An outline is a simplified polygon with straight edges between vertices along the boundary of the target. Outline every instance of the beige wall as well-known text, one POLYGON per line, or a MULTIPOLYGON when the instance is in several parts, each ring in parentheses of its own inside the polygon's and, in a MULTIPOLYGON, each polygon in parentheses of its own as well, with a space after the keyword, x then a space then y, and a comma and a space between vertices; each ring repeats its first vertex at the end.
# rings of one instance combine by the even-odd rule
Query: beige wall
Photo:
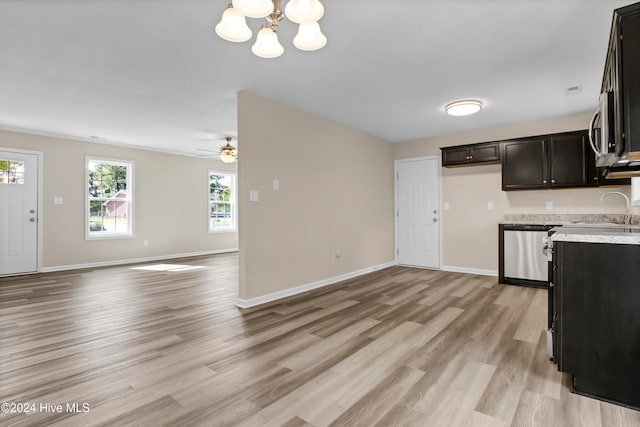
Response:
POLYGON ((182 156, 129 148, 5 131, 0 131, 0 147, 39 151, 43 153, 43 204, 40 214, 43 227, 43 264, 45 268, 150 257, 154 257, 237 248, 237 233, 209 234, 207 227, 207 210, 208 170, 235 170, 235 165, 226 165, 220 161, 182 156), (135 238, 85 241, 85 159, 87 155, 135 161, 135 238), (54 196, 63 197, 64 205, 53 205, 54 196), (150 244, 146 247, 142 244, 146 240, 150 244))
MULTIPOLYGON (((523 191, 502 192, 501 187, 501 165, 487 165, 456 168, 443 168, 442 191, 442 201, 450 204, 450 210, 442 210, 443 266, 498 271, 498 222, 504 219, 504 214, 519 213, 621 213, 625 211, 623 198, 611 197, 600 203, 600 196, 613 188, 523 191), (554 202, 554 209, 546 210, 546 201, 554 202), (487 210, 488 202, 494 202, 494 210, 487 210)), ((430 138, 394 144, 393 157, 398 159, 435 155, 440 153, 439 147, 489 141, 567 131, 586 129, 591 115, 579 115, 540 122, 535 122, 430 138)), ((628 195, 630 190, 628 185, 620 189, 628 195)))
POLYGON ((238 167, 239 185, 240 299, 248 299, 330 278, 394 260, 393 185, 393 165, 391 144, 375 137, 247 92, 240 92, 238 97, 239 161, 238 167), (259 202, 249 202, 249 190, 259 190, 259 202), (273 191, 273 179, 280 181, 280 191, 273 191), (333 259, 336 249, 342 254, 338 260, 333 259))

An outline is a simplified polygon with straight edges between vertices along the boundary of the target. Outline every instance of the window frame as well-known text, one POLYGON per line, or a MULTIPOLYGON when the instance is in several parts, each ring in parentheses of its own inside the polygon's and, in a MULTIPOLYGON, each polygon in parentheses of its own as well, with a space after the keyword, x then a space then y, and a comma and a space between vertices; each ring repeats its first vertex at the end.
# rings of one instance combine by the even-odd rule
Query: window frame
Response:
POLYGON ((85 220, 85 240, 131 239, 135 237, 135 189, 135 161, 131 160, 118 159, 95 156, 85 156, 84 185, 85 197, 85 212, 84 216, 85 220), (127 188, 127 198, 125 199, 128 203, 127 219, 128 229, 126 232, 92 232, 90 229, 90 206, 91 198, 89 194, 89 162, 101 163, 127 167, 127 178, 126 182, 127 188))
POLYGON ((207 228, 209 234, 229 233, 233 233, 237 232, 237 176, 236 172, 210 169, 207 176, 207 228), (231 214, 231 219, 232 225, 228 228, 219 229, 211 228, 211 210, 214 203, 211 199, 211 182, 210 175, 217 175, 230 176, 232 180, 231 185, 231 193, 229 202, 231 214))

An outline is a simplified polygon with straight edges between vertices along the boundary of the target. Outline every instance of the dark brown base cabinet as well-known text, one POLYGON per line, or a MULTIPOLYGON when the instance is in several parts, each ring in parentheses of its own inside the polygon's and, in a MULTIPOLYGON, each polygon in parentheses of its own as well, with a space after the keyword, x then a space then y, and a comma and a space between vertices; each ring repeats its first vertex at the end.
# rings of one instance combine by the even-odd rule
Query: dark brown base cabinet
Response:
POLYGON ((572 374, 574 392, 634 408, 640 408, 640 245, 564 242, 554 242, 553 265, 554 271, 553 290, 554 294, 553 319, 554 358, 560 371, 572 374))

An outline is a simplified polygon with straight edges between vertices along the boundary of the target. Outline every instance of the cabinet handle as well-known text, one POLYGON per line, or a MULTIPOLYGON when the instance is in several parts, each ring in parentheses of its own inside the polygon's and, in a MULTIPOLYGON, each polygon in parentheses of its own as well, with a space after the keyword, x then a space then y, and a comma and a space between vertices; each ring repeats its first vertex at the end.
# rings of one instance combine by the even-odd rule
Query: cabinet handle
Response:
POLYGON ((546 184, 547 182, 547 180, 543 180, 543 184, 546 184))
POLYGON ((552 178, 551 183, 555 183, 556 182, 554 178, 553 180, 552 178))

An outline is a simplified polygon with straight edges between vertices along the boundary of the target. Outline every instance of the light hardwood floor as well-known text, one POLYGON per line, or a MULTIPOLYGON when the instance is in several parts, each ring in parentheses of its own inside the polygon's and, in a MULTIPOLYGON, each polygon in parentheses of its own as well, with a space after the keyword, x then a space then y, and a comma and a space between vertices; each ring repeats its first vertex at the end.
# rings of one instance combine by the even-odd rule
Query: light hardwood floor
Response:
POLYGON ((0 279, 1 402, 35 404, 24 414, 0 413, 0 425, 91 426, 95 425, 312 426, 640 426, 639 412, 570 393, 567 376, 559 373, 546 357, 546 290, 496 284, 496 278, 399 267, 394 267, 263 308, 246 311, 236 309, 237 254, 174 260, 172 264, 202 267, 175 271, 137 270, 124 266, 0 279), (81 412, 88 403, 88 412, 68 413, 65 404, 76 402, 81 412), (45 405, 63 405, 61 413, 41 408, 45 405))

